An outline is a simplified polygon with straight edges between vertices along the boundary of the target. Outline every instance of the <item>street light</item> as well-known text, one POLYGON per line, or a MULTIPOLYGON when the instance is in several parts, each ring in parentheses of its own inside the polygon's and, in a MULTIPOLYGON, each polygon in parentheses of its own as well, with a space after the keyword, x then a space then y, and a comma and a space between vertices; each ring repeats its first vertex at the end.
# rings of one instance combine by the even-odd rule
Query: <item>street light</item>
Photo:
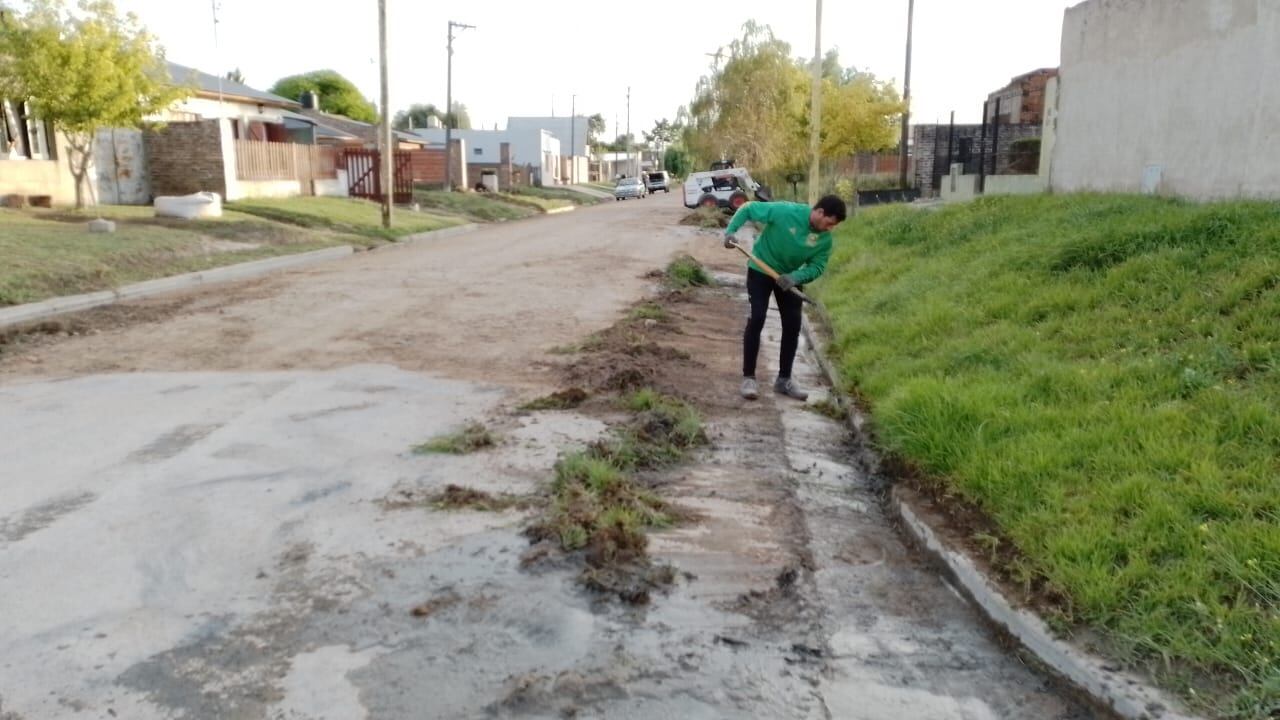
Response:
POLYGON ((452 108, 452 66, 454 29, 476 29, 474 26, 449 20, 448 24, 447 63, 447 86, 445 120, 445 175, 444 192, 452 192, 452 126, 455 119, 452 108))

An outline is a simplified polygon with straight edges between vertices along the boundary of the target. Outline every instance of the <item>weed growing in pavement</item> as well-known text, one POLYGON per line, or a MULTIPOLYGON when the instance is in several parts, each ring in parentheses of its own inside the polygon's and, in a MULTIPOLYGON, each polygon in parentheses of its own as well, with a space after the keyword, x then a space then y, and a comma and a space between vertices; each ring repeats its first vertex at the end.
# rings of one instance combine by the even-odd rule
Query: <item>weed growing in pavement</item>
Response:
POLYGON ((487 492, 453 484, 449 484, 440 494, 433 499, 434 504, 438 509, 454 510, 467 509, 484 511, 497 512, 519 505, 522 501, 516 497, 504 494, 496 495, 487 492))
POLYGON ((472 422, 459 431, 434 438, 413 448, 415 454, 429 454, 433 453, 452 454, 468 454, 483 449, 495 446, 498 438, 482 424, 477 422, 472 422))
POLYGON ((847 414, 843 407, 837 402, 830 398, 825 398, 804 405, 805 409, 837 421, 842 421, 846 419, 847 414))
POLYGON ((711 279, 701 264, 690 255, 684 255, 677 258, 668 265, 665 274, 665 281, 667 285, 675 289, 686 289, 694 287, 711 285, 711 279))
POLYGON ((621 400, 633 416, 610 437, 581 450, 565 454, 556 462, 551 501, 546 514, 527 531, 533 539, 554 541, 566 552, 586 550, 588 567, 582 579, 586 586, 615 592, 629 602, 647 602, 647 589, 661 585, 660 578, 673 577, 672 572, 653 568, 646 555, 646 529, 670 526, 679 513, 636 479, 635 472, 664 466, 683 458, 688 450, 707 441, 699 414, 684 402, 645 388, 621 400))
POLYGON ((665 308, 654 303, 645 303, 634 308, 629 312, 628 317, 632 320, 654 320, 660 322, 666 321, 670 319, 670 315, 665 308))
POLYGON ((589 396, 587 392, 579 388, 571 388, 566 390, 556 392, 551 394, 531 401, 519 406, 519 410, 526 411, 561 410, 576 408, 586 401, 589 396))

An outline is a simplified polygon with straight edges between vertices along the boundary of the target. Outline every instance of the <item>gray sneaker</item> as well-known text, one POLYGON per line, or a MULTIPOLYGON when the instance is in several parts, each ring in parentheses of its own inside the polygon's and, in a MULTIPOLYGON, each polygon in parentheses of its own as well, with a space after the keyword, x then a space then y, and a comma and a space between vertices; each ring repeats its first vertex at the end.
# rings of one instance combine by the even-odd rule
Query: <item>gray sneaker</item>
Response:
POLYGON ((743 398, 749 400, 756 400, 759 396, 759 391, 757 381, 753 378, 748 377, 743 380, 740 392, 743 398))
POLYGON ((783 378, 779 377, 774 384, 774 391, 779 394, 801 401, 805 401, 808 397, 808 393, 804 391, 790 378, 783 378))

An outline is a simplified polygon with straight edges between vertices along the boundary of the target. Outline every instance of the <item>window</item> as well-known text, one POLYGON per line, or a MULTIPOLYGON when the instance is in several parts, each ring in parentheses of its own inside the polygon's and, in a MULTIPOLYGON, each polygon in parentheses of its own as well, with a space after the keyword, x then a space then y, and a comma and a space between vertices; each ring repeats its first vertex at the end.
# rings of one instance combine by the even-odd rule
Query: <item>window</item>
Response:
POLYGON ((477 147, 473 149, 473 154, 476 156, 482 156, 483 154, 483 149, 479 147, 477 147))
POLYGON ((30 103, 18 103, 10 101, 0 101, 0 152, 0 157, 18 159, 51 160, 55 159, 54 146, 54 136, 51 127, 34 116, 30 103))

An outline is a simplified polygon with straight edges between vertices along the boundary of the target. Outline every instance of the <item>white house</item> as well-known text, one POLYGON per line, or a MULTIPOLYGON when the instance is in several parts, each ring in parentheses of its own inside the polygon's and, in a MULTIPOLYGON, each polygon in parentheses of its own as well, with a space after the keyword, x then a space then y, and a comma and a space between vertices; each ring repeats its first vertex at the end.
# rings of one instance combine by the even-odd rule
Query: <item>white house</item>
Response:
POLYGON ((508 117, 508 131, 520 132, 530 129, 537 128, 551 131, 560 142, 562 158, 560 176, 567 183, 587 181, 589 171, 589 118, 582 116, 571 117, 508 117))
MULTIPOLYGON (((560 183, 563 178, 560 140, 550 131, 532 124, 525 124, 514 129, 492 130, 457 129, 452 131, 453 137, 463 139, 470 150, 467 157, 468 165, 488 165, 500 162, 500 150, 503 143, 509 143, 511 154, 511 163, 517 167, 531 166, 532 170, 532 180, 548 185, 560 183)), ((433 143, 442 144, 445 138, 445 130, 441 128, 416 129, 413 133, 433 143)))

